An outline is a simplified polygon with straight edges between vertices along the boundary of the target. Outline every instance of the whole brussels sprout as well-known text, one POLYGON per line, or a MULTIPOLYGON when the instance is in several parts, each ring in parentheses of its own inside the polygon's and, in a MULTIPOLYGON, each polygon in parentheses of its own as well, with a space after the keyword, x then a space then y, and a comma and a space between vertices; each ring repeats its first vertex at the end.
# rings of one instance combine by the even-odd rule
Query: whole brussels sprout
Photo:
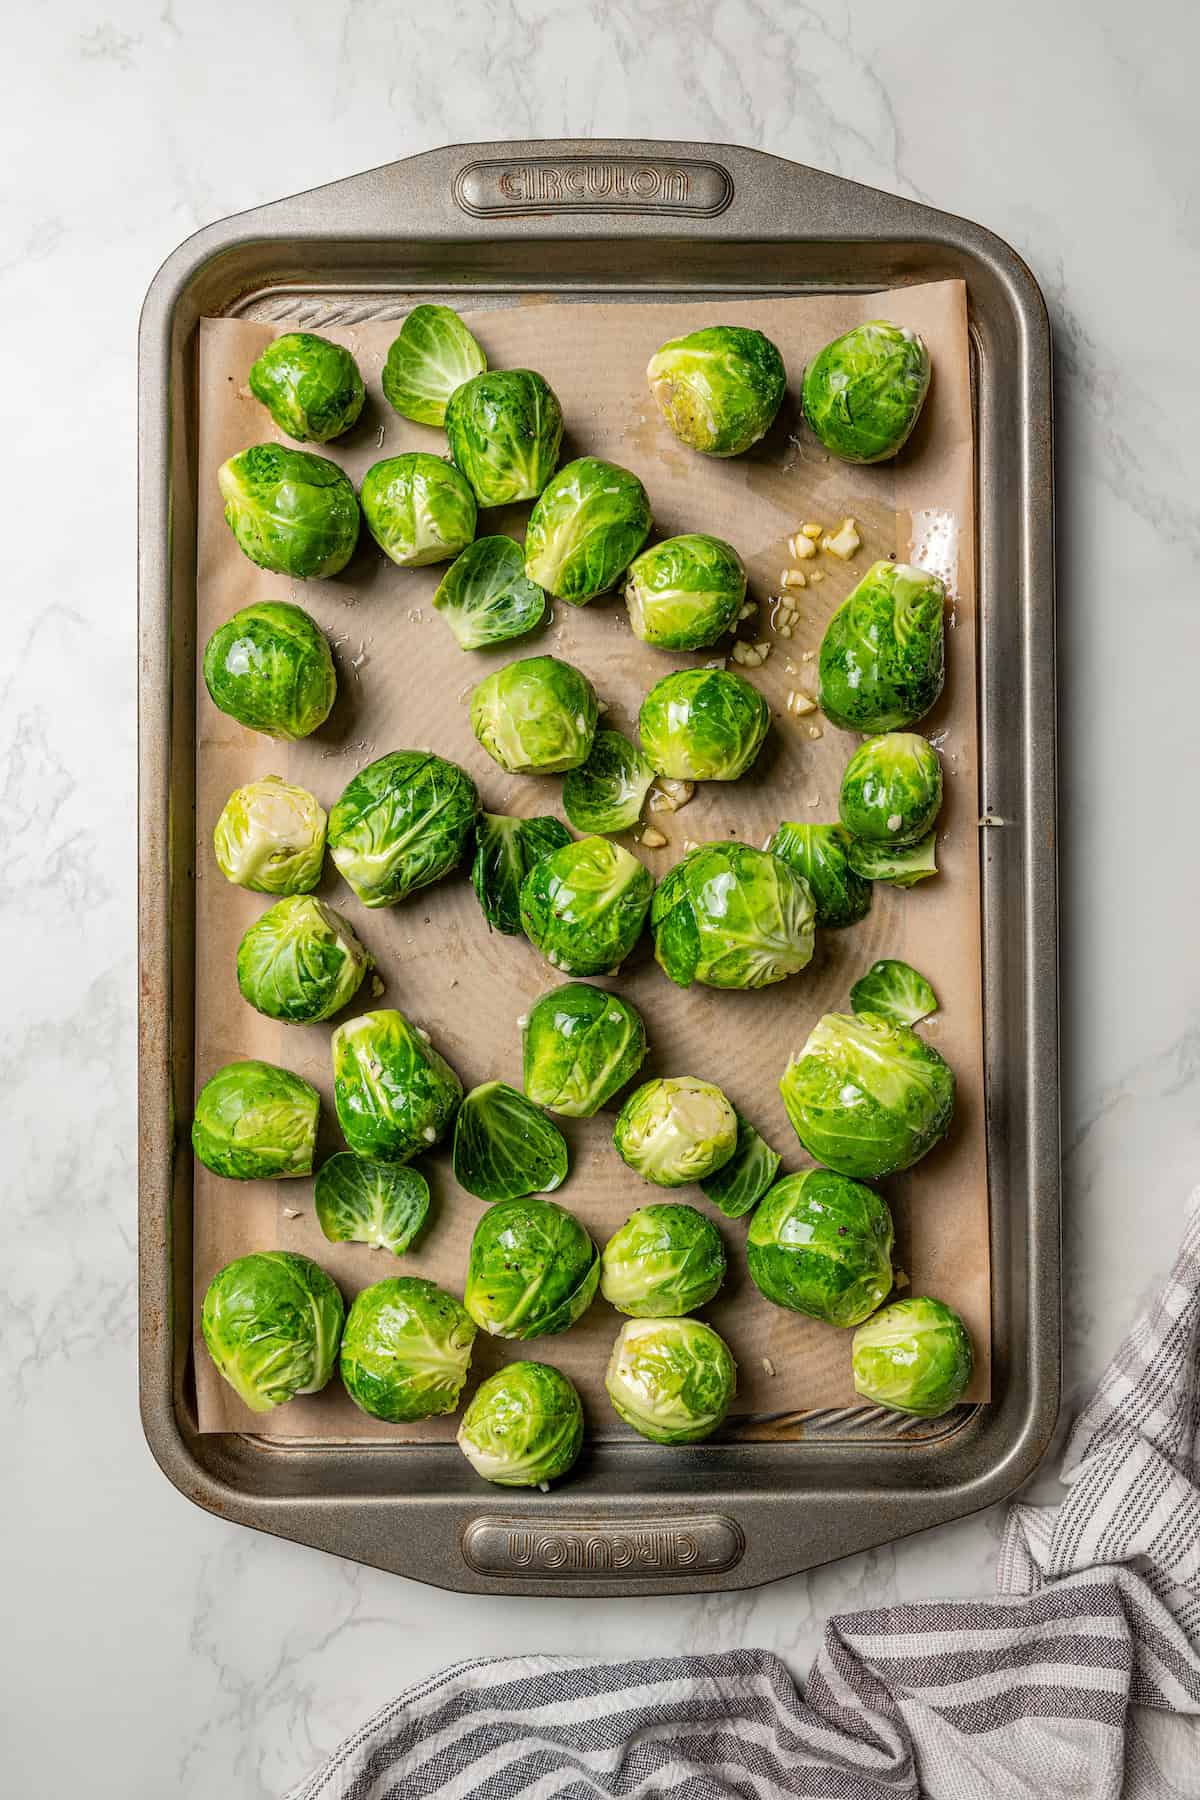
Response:
POLYGON ((917 734, 892 732, 867 740, 849 761, 842 778, 839 803, 841 822, 853 835, 866 842, 898 846, 914 844, 933 827, 942 803, 942 774, 940 760, 929 741, 917 734))
POLYGON ((321 1391, 332 1375, 343 1327, 345 1306, 336 1284, 315 1262, 294 1252, 256 1252, 233 1261, 218 1272, 207 1288, 201 1312, 201 1327, 206 1347, 219 1373, 253 1412, 266 1413, 296 1396, 321 1391))
POLYGON ((529 1011, 523 1030, 523 1082, 529 1100, 563 1116, 591 1117, 636 1074, 647 1053, 646 1027, 635 1008, 616 994, 575 981, 559 987, 542 996, 529 1011))
POLYGON ((875 563, 831 617, 823 636, 819 654, 819 703, 828 720, 839 728, 875 734, 914 723, 930 710, 941 694, 944 677, 944 586, 937 576, 912 566, 883 560, 875 563))
POLYGON ((924 343, 914 331, 882 321, 872 321, 855 327, 826 346, 804 369, 801 402, 805 418, 825 448, 840 459, 854 463, 875 463, 895 456, 912 432, 922 409, 930 379, 930 362, 924 343))
POLYGON ((775 1181, 782 1158, 763 1139, 754 1127, 739 1113, 737 1117, 737 1140, 733 1155, 718 1169, 698 1183, 702 1192, 729 1218, 739 1218, 750 1212, 775 1181))
POLYGON ((382 388, 387 401, 398 414, 422 425, 441 426, 445 420, 447 404, 455 389, 487 368, 484 352, 456 312, 443 305, 421 304, 410 311, 388 351, 382 374, 382 388))
POLYGON ((872 899, 871 883, 855 872, 849 862, 850 834, 842 825, 784 821, 777 829, 768 846, 770 851, 807 882, 814 903, 816 925, 823 928, 843 928, 860 921, 870 910, 872 899))
POLYGON ((763 437, 775 419, 786 390, 786 371, 778 348, 759 330, 738 326, 718 326, 702 329, 664 344, 649 361, 646 377, 663 417, 675 437, 689 447, 709 455, 727 457, 744 453, 763 437))
POLYGON ((260 568, 302 579, 333 576, 347 565, 356 547, 360 524, 359 505, 349 478, 336 463, 314 454, 269 443, 250 447, 227 460, 218 470, 218 483, 224 503, 224 517, 241 550, 260 568))
POLYGON ((452 871, 462 859, 475 824, 480 802, 473 781, 460 766, 426 751, 396 751, 364 767, 350 781, 329 816, 328 841, 333 861, 360 901, 369 908, 392 906, 452 871))
POLYGON ((802 1050, 790 1060, 779 1085, 788 1116, 804 1148, 818 1161, 846 1176, 869 1180, 911 1167, 947 1133, 954 1111, 955 1077, 947 1062, 910 1028, 871 1013, 826 1015, 817 1022, 802 1050))
POLYGON ((330 1242, 358 1242, 399 1256, 413 1241, 428 1216, 430 1201, 429 1184, 418 1170, 402 1165, 360 1157, 350 1152, 336 1152, 322 1164, 314 1183, 314 1211, 323 1234, 330 1242))
POLYGON ((936 846, 936 830, 930 830, 925 836, 908 846, 875 844, 851 837, 847 853, 848 862, 855 873, 870 881, 883 881, 904 890, 937 873, 936 846))
POLYGON ((657 773, 634 745, 617 730, 599 730, 596 734, 586 762, 566 774, 563 786, 563 807, 572 825, 581 832, 596 834, 615 833, 631 829, 638 821, 648 791, 657 773))
POLYGON ((734 626, 745 599, 747 576, 737 552, 726 541, 704 534, 688 534, 670 538, 642 552, 628 571, 625 598, 634 635, 644 643, 668 650, 693 651, 711 646, 734 626))
POLYGON ((559 400, 542 376, 528 369, 480 373, 454 391, 446 406, 445 427, 453 461, 467 478, 481 507, 494 507, 537 498, 552 475, 557 462, 563 431, 563 416, 559 400))
POLYGON ((474 1321, 491 1335, 519 1340, 562 1333, 577 1321, 592 1302, 600 1275, 600 1255, 584 1227, 566 1210, 550 1201, 517 1197, 489 1208, 476 1226, 470 1247, 464 1302, 474 1321))
POLYGON ((872 1189, 822 1168, 787 1176, 770 1190, 751 1217, 747 1241, 747 1260, 750 1276, 761 1293, 774 1304, 844 1328, 858 1324, 880 1305, 892 1288, 893 1221, 887 1205, 872 1189))
POLYGON ((430 1280, 404 1276, 387 1278, 362 1290, 351 1304, 342 1339, 339 1368, 345 1389, 356 1406, 372 1417, 397 1424, 455 1411, 468 1372, 477 1327, 460 1304, 430 1280))
POLYGON ((543 591, 525 576, 522 549, 508 536, 490 536, 473 540, 450 566, 433 597, 432 606, 443 617, 463 650, 472 650, 510 640, 528 633, 544 618, 547 600, 543 591))
POLYGON ((521 935, 520 888, 528 872, 541 857, 573 840, 566 828, 552 815, 524 819, 486 813, 480 814, 476 823, 476 849, 471 872, 472 886, 490 928, 511 936, 521 935))
POLYGON ((337 1027, 332 1037, 335 1110, 349 1149, 361 1156, 391 1162, 404 1162, 432 1148, 446 1133, 458 1109, 463 1090, 457 1074, 432 1046, 427 1034, 395 1009, 382 1009, 364 1014, 337 1027))
POLYGON ((353 998, 374 960, 339 913, 309 894, 280 899, 247 929, 239 944, 236 961, 237 983, 244 999, 266 1017, 309 1025, 331 1017, 353 998))
POLYGON ((593 835, 560 847, 534 864, 522 884, 520 903, 522 925, 528 939, 552 966, 569 975, 588 976, 614 974, 638 941, 653 897, 654 881, 647 868, 624 848, 593 835))
POLYGON ((567 1474, 577 1458, 583 1442, 584 1423, 581 1401, 572 1383, 556 1369, 539 1362, 525 1361, 509 1364, 481 1383, 463 1415, 456 1441, 478 1475, 500 1486, 547 1488, 550 1481, 567 1474))
POLYGON ((250 391, 268 410, 278 428, 296 441, 328 442, 349 430, 359 419, 366 393, 356 362, 348 350, 326 338, 307 332, 290 332, 274 340, 252 365, 248 380, 250 391))
POLYGON ((476 500, 463 474, 450 463, 424 452, 408 452, 375 463, 364 475, 360 492, 362 510, 369 532, 385 555, 399 567, 420 567, 454 558, 474 539, 477 517, 476 500))
POLYGON ((686 988, 695 980, 708 987, 731 989, 759 988, 782 980, 806 967, 813 955, 814 907, 808 883, 775 854, 736 842, 717 842, 697 846, 669 871, 655 894, 651 918, 657 961, 673 983, 686 988))
POLYGON ((634 1319, 625 1322, 614 1344, 606 1374, 606 1390, 618 1416, 642 1436, 654 1442, 671 1445, 699 1441, 711 1435, 725 1418, 736 1392, 736 1364, 724 1340, 708 1325, 694 1318, 634 1319))
POLYGON ((883 959, 874 963, 868 973, 853 984, 850 991, 851 1006, 854 1013, 874 1013, 894 1023, 912 1026, 938 1010, 938 1002, 929 982, 906 962, 898 959, 883 959))
POLYGON ((582 605, 615 586, 646 540, 652 521, 649 501, 641 481, 628 470, 596 458, 584 457, 568 464, 549 480, 529 516, 525 544, 525 566, 528 577, 549 593, 574 605, 582 605))
POLYGON ((675 671, 658 681, 644 698, 639 715, 639 731, 643 751, 658 772, 673 779, 735 781, 752 766, 764 742, 771 718, 767 701, 747 680, 729 670, 700 667, 675 671))
POLYGON ((196 1100, 191 1136, 194 1153, 207 1169, 225 1178, 241 1180, 284 1179, 311 1174, 319 1110, 319 1094, 307 1081, 287 1070, 253 1059, 226 1064, 205 1083, 196 1100))
POLYGON ((496 763, 511 774, 552 774, 575 768, 587 759, 595 733, 598 710, 596 692, 586 677, 572 665, 549 655, 522 659, 495 670, 476 685, 470 699, 470 725, 475 736, 496 763))
POLYGON ((601 1256, 601 1293, 617 1311, 636 1317, 677 1317, 693 1312, 713 1298, 724 1280, 726 1265, 725 1249, 715 1225, 695 1208, 675 1202, 648 1205, 634 1212, 607 1242, 601 1256))
POLYGON ((737 1121, 735 1110, 718 1086, 690 1077, 652 1079, 638 1087, 623 1105, 614 1128, 614 1145, 625 1163, 646 1181, 665 1187, 676 1187, 702 1180, 728 1161, 736 1149, 737 1121))
POLYGON ((232 792, 214 829, 214 851, 219 867, 228 881, 255 892, 283 895, 310 892, 320 882, 325 850, 326 813, 311 793, 271 774, 232 792))
POLYGON ((933 1298, 912 1296, 884 1307, 855 1332, 852 1347, 853 1380, 856 1392, 870 1403, 913 1416, 931 1418, 942 1416, 960 1401, 972 1378, 974 1349, 962 1318, 951 1307, 933 1298))
POLYGON ((260 602, 244 607, 210 636, 204 652, 203 675, 211 699, 220 710, 244 726, 274 738, 295 741, 308 736, 322 724, 332 708, 338 688, 329 642, 305 610, 289 602, 260 602))
POLYGON ((568 1173, 568 1147, 556 1126, 521 1093, 500 1081, 490 1081, 471 1090, 462 1102, 455 1124, 452 1163, 455 1180, 477 1198, 491 1203, 558 1189, 568 1173))

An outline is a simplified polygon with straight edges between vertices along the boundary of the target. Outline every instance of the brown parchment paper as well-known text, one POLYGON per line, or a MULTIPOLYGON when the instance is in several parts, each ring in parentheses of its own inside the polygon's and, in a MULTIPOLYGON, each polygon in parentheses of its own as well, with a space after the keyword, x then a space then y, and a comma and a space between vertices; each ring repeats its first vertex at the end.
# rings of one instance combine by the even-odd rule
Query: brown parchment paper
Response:
MULTIPOLYGON (((903 956, 933 980, 942 1009, 923 1029, 956 1069, 959 1100, 951 1138, 909 1174, 884 1184, 898 1224, 896 1259, 912 1286, 950 1301, 967 1319, 978 1355, 972 1398, 989 1394, 989 1251, 982 1078, 971 409, 964 286, 949 281, 873 295, 651 305, 531 303, 467 315, 493 367, 537 367, 560 395, 568 425, 562 461, 587 451, 632 467, 648 487, 659 536, 700 529, 729 538, 743 555, 760 613, 740 634, 774 643, 768 663, 747 672, 770 699, 776 722, 753 773, 737 783, 704 785, 681 813, 653 816, 669 846, 639 853, 660 879, 689 842, 731 836, 761 845, 782 818, 835 819, 840 774, 858 739, 785 708, 790 689, 815 690, 814 653, 829 615, 873 559, 893 554, 937 566, 951 587, 946 695, 921 727, 941 748, 946 778, 937 877, 905 893, 878 884, 870 916, 851 930, 819 933, 813 964, 799 976, 756 994, 676 989, 655 966, 648 937, 613 984, 644 1012, 652 1049, 642 1075, 691 1073, 719 1083, 783 1154, 785 1172, 807 1164, 778 1097, 778 1076, 821 1012, 848 1008, 848 985, 880 955, 903 956), (799 421, 796 389, 806 357, 850 324, 881 315, 921 331, 932 353, 933 385, 916 433, 895 464, 855 469, 831 460, 799 421), (644 365, 660 342, 719 318, 762 327, 780 346, 793 382, 776 426, 748 456, 721 462, 690 453, 669 436, 645 387, 644 365), (806 566, 825 577, 799 594, 801 619, 790 641, 774 638, 769 621, 790 534, 808 518, 834 525, 846 513, 857 518, 864 545, 848 567, 826 554, 806 566)), ((249 779, 274 772, 313 791, 328 810, 358 767, 393 748, 430 747, 467 767, 492 812, 561 812, 559 778, 507 777, 476 744, 468 725, 468 690, 496 663, 549 651, 580 665, 611 707, 605 722, 635 735, 638 703, 653 680, 686 660, 638 644, 617 594, 578 610, 559 603, 540 632, 490 651, 463 653, 429 602, 445 567, 405 572, 386 562, 363 529, 359 551, 341 577, 298 583, 254 568, 224 525, 215 471, 232 452, 280 436, 246 387, 249 368, 268 340, 295 325, 218 319, 202 323, 197 644, 249 600, 290 597, 308 609, 333 640, 341 690, 329 722, 308 741, 288 746, 244 730, 214 708, 198 675, 196 1082, 229 1060, 252 1056, 286 1065, 316 1084, 325 1101, 318 1161, 335 1148, 327 1025, 299 1028, 263 1019, 240 999, 234 973, 238 937, 271 901, 226 883, 212 858, 211 831, 229 792, 249 779)), ((524 940, 489 935, 466 878, 451 878, 390 910, 364 910, 330 867, 320 893, 342 909, 375 957, 387 992, 350 1009, 395 1005, 427 1027, 468 1087, 494 1076, 521 1085, 519 1015, 560 979, 524 940)), ((339 1281, 348 1302, 361 1287, 394 1272, 421 1273, 461 1297, 468 1244, 482 1205, 454 1184, 445 1148, 425 1161, 434 1196, 429 1227, 405 1257, 324 1241, 312 1210, 311 1181, 234 1183, 195 1168, 195 1317, 214 1271, 251 1249, 285 1247, 313 1256, 339 1281)), ((791 1435, 796 1412, 851 1403, 850 1335, 786 1312, 760 1298, 744 1270, 745 1221, 723 1221, 694 1188, 679 1195, 717 1216, 729 1253, 729 1278, 706 1315, 730 1343, 739 1364, 739 1395, 728 1429, 743 1435, 791 1435)), ((196 1331, 196 1374, 201 1428, 327 1439, 448 1439, 453 1418, 394 1428, 365 1418, 337 1382, 264 1417, 253 1416, 216 1374, 196 1331)), ((346 344, 358 359, 370 394, 360 425, 326 450, 358 482, 373 461, 409 448, 445 453, 443 433, 398 419, 383 402, 378 376, 396 321, 327 325, 307 311, 304 323, 346 344)), ((601 1245, 635 1206, 664 1197, 625 1168, 611 1146, 612 1109, 591 1120, 559 1120, 573 1156, 570 1178, 554 1199, 575 1211, 601 1245)), ((601 1299, 567 1335, 519 1345, 477 1338, 470 1386, 513 1355, 551 1360, 580 1386, 593 1434, 623 1435, 603 1393, 603 1371, 620 1319, 601 1299)), ((522 536, 527 507, 481 514, 480 530, 522 536)))

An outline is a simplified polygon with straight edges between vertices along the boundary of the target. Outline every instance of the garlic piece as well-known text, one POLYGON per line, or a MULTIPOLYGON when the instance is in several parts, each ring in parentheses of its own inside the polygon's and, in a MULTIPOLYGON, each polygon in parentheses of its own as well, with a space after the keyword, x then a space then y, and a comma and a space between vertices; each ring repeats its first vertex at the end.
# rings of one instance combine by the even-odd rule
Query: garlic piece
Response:
POLYGON ((669 842, 666 836, 655 828, 650 827, 643 830, 639 841, 643 847, 650 849, 664 848, 669 842))
POLYGON ((856 521, 851 517, 845 517, 834 534, 826 534, 821 540, 821 548, 844 561, 853 556, 861 546, 862 540, 856 528, 856 521))

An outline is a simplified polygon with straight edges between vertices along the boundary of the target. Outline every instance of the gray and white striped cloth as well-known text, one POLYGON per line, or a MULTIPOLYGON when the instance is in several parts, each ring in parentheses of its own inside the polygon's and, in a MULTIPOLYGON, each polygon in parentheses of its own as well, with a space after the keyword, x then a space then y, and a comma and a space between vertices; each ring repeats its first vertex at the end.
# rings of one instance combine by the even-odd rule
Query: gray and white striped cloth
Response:
POLYGON ((760 1650, 611 1664, 570 1657, 505 1658, 463 1662, 398 1696, 293 1793, 292 1800, 556 1800, 716 1800, 799 1796, 838 1800, 1196 1800, 1200 1793, 1200 1189, 1192 1198, 1180 1257, 1154 1307, 1132 1330, 1070 1436, 1061 1474, 1070 1491, 1059 1507, 1012 1506, 1000 1557, 998 1599, 885 1607, 832 1619, 802 1696, 781 1660, 760 1650))

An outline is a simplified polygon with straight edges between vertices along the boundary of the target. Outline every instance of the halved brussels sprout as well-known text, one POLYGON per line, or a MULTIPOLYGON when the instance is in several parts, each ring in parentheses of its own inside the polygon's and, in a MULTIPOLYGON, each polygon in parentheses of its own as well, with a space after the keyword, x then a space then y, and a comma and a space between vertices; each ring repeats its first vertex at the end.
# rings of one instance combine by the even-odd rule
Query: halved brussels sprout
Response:
POLYGON ((355 550, 360 526, 359 504, 349 478, 335 462, 315 454, 264 443, 236 454, 218 469, 218 483, 224 503, 224 517, 243 553, 260 568, 302 579, 333 576, 346 566, 355 550))
POLYGON ((520 890, 526 874, 541 857, 572 841, 568 830, 555 818, 546 815, 527 819, 484 813, 476 821, 476 849, 471 872, 472 886, 490 928, 512 936, 521 935, 520 890))
POLYGON ((955 1076, 946 1061, 909 1028, 871 1013, 826 1015, 818 1021, 801 1051, 790 1060, 779 1085, 788 1116, 803 1146, 816 1160, 847 1176, 871 1180, 913 1166, 948 1132, 954 1110, 955 1076))
POLYGON ((702 1180, 731 1159, 737 1144, 737 1120, 734 1108, 718 1086, 690 1077, 652 1079, 638 1087, 621 1108, 614 1129, 614 1145, 625 1163, 645 1180, 664 1187, 675 1187, 702 1180))
POLYGON ((320 1100, 315 1088, 294 1073, 254 1058, 227 1064, 206 1081, 197 1097, 191 1133, 194 1153, 203 1165, 217 1175, 235 1180, 290 1179, 311 1174, 320 1100))
POLYGON ((453 870, 464 857, 480 804, 473 781, 458 765, 425 751, 396 751, 364 767, 350 781, 329 816, 328 841, 333 861, 360 901, 369 908, 392 906, 453 870))
POLYGON ((636 747, 622 733, 608 729, 597 731, 586 762, 566 774, 563 786, 563 807, 572 825, 581 832, 594 834, 615 833, 631 829, 637 822, 647 793, 657 773, 636 747))
POLYGON ((737 1145, 730 1159, 699 1183, 702 1192, 729 1218, 742 1217, 753 1209, 775 1181, 782 1159, 742 1115, 737 1113, 737 1145))
POLYGON ((694 847, 668 873, 655 894, 651 918, 656 958, 669 979, 685 988, 695 980, 706 986, 730 989, 759 988, 782 980, 806 967, 813 955, 814 905, 807 882, 776 855, 738 842, 717 842, 694 847))
POLYGON ((936 856, 936 830, 932 830, 909 846, 876 845, 851 836, 847 854, 848 862, 855 873, 869 881, 882 881, 905 890, 938 872, 936 856))
POLYGON ((557 1190, 568 1173, 568 1149, 559 1129, 525 1096, 503 1082, 491 1081, 472 1089, 462 1102, 455 1125, 452 1159, 453 1173, 459 1184, 476 1197, 489 1203, 557 1190))
POLYGON ((239 944, 236 960, 237 983, 244 999, 259 1012, 277 1020, 311 1025, 331 1016, 352 1000, 374 960, 342 916, 310 894, 280 899, 246 930, 239 944))
POLYGON ((253 364, 247 381, 251 392, 268 410, 278 428, 296 441, 328 442, 350 429, 360 416, 366 393, 355 359, 346 348, 316 334, 291 331, 272 341, 253 364))
POLYGON ((942 803, 942 770, 938 754, 920 734, 892 732, 868 740, 854 753, 843 774, 839 802, 840 821, 856 838, 879 845, 902 846, 916 843, 932 829, 942 803))
POLYGON ((477 1224, 470 1247, 464 1302, 475 1322, 493 1336, 521 1340, 564 1332, 582 1316, 594 1297, 600 1274, 600 1254, 584 1227, 569 1212, 551 1201, 516 1197, 489 1208, 477 1224))
POLYGON ((520 896, 521 921, 528 939, 552 966, 569 975, 590 976, 615 973, 639 939, 654 892, 654 881, 646 867, 626 850, 602 837, 590 836, 563 846, 538 861, 525 877, 520 896))
POLYGON ((801 399, 805 418, 826 449, 843 460, 854 463, 876 463, 896 455, 914 428, 925 400, 930 378, 930 362, 924 343, 914 331, 883 321, 873 321, 858 325, 823 348, 804 370, 801 399))
POLYGON ((946 1304, 931 1298, 913 1296, 884 1307, 855 1332, 851 1353, 855 1391, 870 1403, 913 1416, 931 1418, 942 1416, 960 1401, 972 1378, 973 1350, 969 1334, 960 1316, 946 1304))
POLYGON ((695 1208, 681 1203, 658 1203, 636 1210, 607 1242, 602 1253, 600 1285, 603 1296, 617 1311, 636 1317, 678 1317, 693 1312, 713 1298, 723 1283, 727 1257, 716 1225, 695 1208))
POLYGON ((772 1303, 843 1328, 857 1325, 880 1305, 892 1288, 893 1223, 887 1204, 868 1187, 822 1168, 787 1176, 770 1190, 751 1217, 747 1241, 747 1260, 750 1276, 761 1293, 772 1303))
POLYGON ((674 779, 701 781, 733 781, 745 773, 755 761, 770 725, 770 710, 765 698, 746 680, 729 670, 702 667, 676 671, 657 682, 644 698, 638 719, 642 750, 659 773, 674 779))
POLYGON ((455 389, 487 368, 484 352, 459 316, 450 307, 422 303, 409 313, 389 349, 382 373, 382 388, 387 401, 399 415, 421 424, 442 426, 448 402, 455 389))
POLYGON ((469 481, 480 507, 489 508, 537 498, 554 472, 563 433, 563 414, 556 395, 541 375, 525 369, 481 373, 455 390, 446 407, 445 426, 452 459, 469 481))
POLYGON ((592 745, 598 713, 597 696, 589 680, 572 665, 550 655, 521 659, 492 672, 475 686, 470 701, 471 730, 490 756, 507 772, 521 774, 553 774, 575 768, 586 760, 592 745))
POLYGON ((351 1304, 342 1339, 339 1368, 345 1389, 354 1403, 369 1416, 389 1422, 408 1422, 455 1411, 469 1370, 476 1326, 460 1304, 431 1281, 413 1276, 390 1277, 363 1289, 351 1304))
POLYGON ((613 588, 644 544, 652 523, 649 499, 640 480, 628 470, 596 458, 585 457, 569 463, 548 481, 530 515, 525 542, 526 575, 549 593, 577 606, 613 588))
POLYGON ((220 710, 247 728, 277 739, 293 741, 307 737, 325 721, 333 705, 338 685, 329 643, 313 619, 300 607, 287 602, 259 602, 243 608, 210 636, 203 657, 203 676, 211 699, 220 710))
POLYGON ((214 852, 221 871, 229 882, 255 892, 284 895, 312 891, 321 879, 325 847, 326 813, 312 794, 271 774, 232 792, 214 829, 214 852))
POLYGON ((529 1011, 523 1034, 523 1077, 526 1094, 536 1104, 564 1116, 591 1117, 635 1075, 647 1053, 646 1028, 637 1010, 619 996, 582 983, 568 983, 542 996, 529 1011))
POLYGON ((467 480, 451 463, 424 452, 408 452, 375 463, 364 475, 360 491, 362 510, 369 532, 385 555, 399 567, 419 567, 453 559, 474 539, 477 517, 476 501, 467 480))
POLYGON ((717 1332, 700 1320, 690 1318, 630 1319, 621 1328, 613 1347, 606 1375, 606 1390, 618 1416, 642 1436, 654 1442, 672 1445, 699 1441, 711 1435, 722 1423, 736 1393, 736 1365, 727 1345, 717 1332))
POLYGON ((412 1243, 429 1213, 430 1193, 428 1182, 418 1170, 403 1165, 365 1158, 349 1152, 336 1152, 321 1165, 314 1184, 314 1211, 323 1234, 330 1242, 355 1242, 399 1256, 412 1243))
POLYGON ((442 615, 463 650, 472 650, 520 637, 534 628, 544 616, 547 601, 544 592, 525 576, 521 547, 505 535, 474 539, 451 565, 433 597, 433 607, 442 615))
POLYGON ((648 362, 647 379, 661 414, 675 437, 697 451, 722 458, 741 454, 758 442, 772 425, 786 392, 786 371, 778 348, 758 329, 726 325, 701 329, 664 344, 648 362))
POLYGON ((777 829, 768 846, 770 851, 807 882, 814 904, 816 925, 823 928, 843 928, 860 921, 870 910, 872 898, 870 882, 854 872, 849 862, 850 834, 842 825, 784 821, 777 829))
POLYGON ((207 1288, 200 1317, 204 1342, 219 1373, 253 1412, 263 1414, 299 1395, 318 1392, 328 1384, 336 1360, 345 1314, 344 1301, 334 1281, 312 1260, 290 1251, 255 1252, 231 1262, 217 1273, 207 1288))
POLYGON ((380 1009, 348 1021, 333 1031, 332 1044, 335 1106, 339 1124, 349 1148, 360 1156, 391 1162, 404 1162, 430 1149, 443 1138, 458 1109, 463 1090, 457 1074, 431 1044, 428 1034, 395 1009, 380 1009))
POLYGON ((711 646, 735 625, 745 599, 747 576, 736 550, 724 540, 704 534, 688 534, 670 538, 644 551, 630 567, 624 594, 634 635, 647 644, 670 650, 692 651, 711 646))
POLYGON ((895 1023, 911 1026, 938 1010, 938 1003, 933 989, 926 979, 907 963, 897 959, 884 959, 874 963, 868 973, 853 984, 850 991, 851 1006, 854 1014, 873 1013, 895 1023))
POLYGON ((928 712, 941 694, 944 677, 944 586, 937 576, 918 568, 884 560, 875 563, 831 617, 823 635, 819 656, 819 704, 829 721, 840 728, 875 734, 914 723, 928 712))
POLYGON ((481 1384, 465 1411, 456 1440, 478 1476, 503 1487, 547 1487, 549 1482, 566 1474, 577 1458, 583 1442, 584 1424, 580 1397, 571 1382, 557 1370, 540 1362, 522 1361, 505 1366, 481 1384))

